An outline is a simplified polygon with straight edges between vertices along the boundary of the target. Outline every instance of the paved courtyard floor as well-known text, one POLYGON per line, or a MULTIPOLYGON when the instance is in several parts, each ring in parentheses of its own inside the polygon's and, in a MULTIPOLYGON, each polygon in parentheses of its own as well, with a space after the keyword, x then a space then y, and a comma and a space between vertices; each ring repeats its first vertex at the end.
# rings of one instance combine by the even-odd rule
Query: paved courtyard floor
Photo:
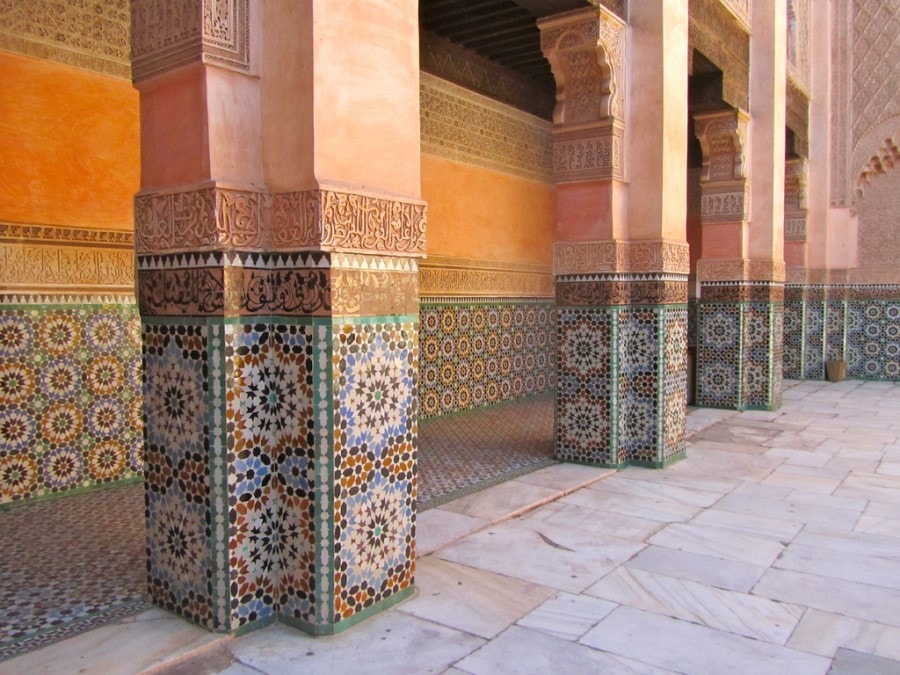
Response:
POLYGON ((337 637, 313 639, 278 624, 239 638, 211 635, 157 609, 0 663, 0 673, 141 672, 190 673, 634 673, 900 673, 900 384, 787 382, 782 409, 772 413, 691 409, 687 459, 662 471, 631 468, 617 473, 570 465, 551 466, 422 513, 418 522, 417 596, 337 637))

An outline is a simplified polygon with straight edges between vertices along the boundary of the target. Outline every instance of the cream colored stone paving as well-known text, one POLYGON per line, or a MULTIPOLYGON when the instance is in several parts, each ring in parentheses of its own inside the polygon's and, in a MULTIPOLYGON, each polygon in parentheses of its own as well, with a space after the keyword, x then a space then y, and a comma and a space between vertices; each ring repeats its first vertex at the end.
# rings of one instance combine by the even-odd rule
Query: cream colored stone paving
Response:
POLYGON ((160 644, 137 622, 110 626, 0 664, 0 673, 85 671, 111 673, 438 673, 755 673, 900 672, 900 384, 848 382, 789 382, 780 411, 740 413, 691 409, 687 459, 662 471, 629 468, 608 478, 604 471, 550 467, 477 498, 425 512, 419 523, 420 552, 419 596, 334 638, 315 639, 279 625, 246 636, 195 643, 196 629, 170 616, 165 638, 170 660, 160 657, 160 644), (524 513, 520 495, 533 495, 535 507, 524 513), (504 518, 504 506, 517 516, 504 518))

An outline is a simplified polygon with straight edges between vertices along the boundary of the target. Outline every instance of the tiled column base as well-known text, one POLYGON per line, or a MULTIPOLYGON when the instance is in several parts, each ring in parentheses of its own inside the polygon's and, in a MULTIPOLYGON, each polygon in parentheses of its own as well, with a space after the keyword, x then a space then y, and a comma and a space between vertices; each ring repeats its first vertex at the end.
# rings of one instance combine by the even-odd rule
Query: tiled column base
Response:
POLYGON ((686 283, 680 279, 625 280, 595 274, 596 278, 559 279, 557 283, 558 311, 558 394, 556 424, 556 453, 560 460, 620 468, 629 464, 660 467, 683 456, 687 385, 687 310, 686 283), (658 299, 662 297, 681 299, 680 304, 638 304, 641 298, 658 299), (623 304, 600 304, 596 301, 624 300, 623 304))
POLYGON ((698 360, 697 401, 699 406, 737 409, 752 409, 773 410, 780 407, 783 372, 783 287, 768 283, 734 283, 734 284, 703 285, 698 310, 698 360))
POLYGON ((206 254, 202 256, 149 256, 140 258, 140 294, 144 337, 148 578, 153 602, 213 630, 243 632, 278 619, 318 635, 335 633, 411 592, 415 529, 417 320, 415 316, 334 317, 330 289, 350 285, 325 254, 260 254, 233 256, 206 254), (170 292, 177 278, 187 287, 210 289, 184 304, 170 292), (308 316, 286 316, 291 312, 301 305, 308 316))

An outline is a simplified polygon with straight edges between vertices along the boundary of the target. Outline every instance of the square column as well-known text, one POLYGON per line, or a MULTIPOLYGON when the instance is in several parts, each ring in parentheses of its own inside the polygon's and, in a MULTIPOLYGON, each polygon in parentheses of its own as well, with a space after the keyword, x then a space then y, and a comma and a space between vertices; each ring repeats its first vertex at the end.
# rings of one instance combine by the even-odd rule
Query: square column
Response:
POLYGON ((410 595, 414 578, 418 393, 418 259, 425 254, 425 204, 419 199, 418 72, 416 4, 411 0, 351 6, 342 0, 292 1, 134 0, 134 71, 142 108, 142 189, 135 199, 138 288, 143 329, 148 581, 154 603, 212 630, 245 632, 277 620, 316 634, 334 634, 410 595))

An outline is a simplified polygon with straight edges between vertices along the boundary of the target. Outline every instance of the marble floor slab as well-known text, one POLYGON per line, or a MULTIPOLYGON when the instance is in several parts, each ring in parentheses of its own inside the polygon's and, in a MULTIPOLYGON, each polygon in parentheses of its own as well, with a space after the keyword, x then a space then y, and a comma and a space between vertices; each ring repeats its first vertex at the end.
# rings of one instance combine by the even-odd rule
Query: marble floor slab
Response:
POLYGON ((577 640, 617 607, 616 603, 585 595, 559 592, 519 620, 518 625, 568 640, 577 640))
POLYGON ((484 638, 491 638, 556 593, 553 589, 432 557, 427 557, 418 562, 416 570, 416 583, 418 590, 416 597, 404 603, 399 611, 484 638))
POLYGON ((444 560, 461 563, 500 574, 565 591, 580 592, 643 548, 646 544, 608 537, 601 537, 575 529, 555 527, 544 532, 532 530, 525 525, 507 522, 473 534, 438 551, 434 555, 444 560))
POLYGON ((682 673, 726 673, 733 675, 824 675, 832 664, 830 659, 758 640, 745 637, 674 618, 662 616, 628 607, 621 607, 613 612, 582 638, 581 642, 592 647, 682 673))
POLYGON ((494 675, 498 673, 509 673, 543 675, 550 673, 603 673, 627 675, 659 675, 672 672, 630 659, 594 649, 584 645, 518 626, 513 626, 496 639, 457 664, 458 670, 475 675, 494 675))
POLYGON ((784 500, 734 493, 725 497, 716 504, 716 508, 727 511, 804 524, 818 525, 850 530, 854 527, 859 516, 856 512, 838 508, 828 508, 817 505, 792 504, 784 500))
POLYGON ((843 647, 888 658, 900 660, 900 628, 866 621, 837 614, 808 608, 787 644, 797 649, 829 657, 833 657, 839 648, 843 647))
POLYGON ((488 521, 439 508, 434 508, 417 514, 416 525, 416 551, 419 556, 425 556, 465 535, 478 530, 490 524, 488 521))
POLYGON ((251 633, 233 642, 229 648, 238 664, 268 675, 295 675, 299 673, 390 673, 416 675, 431 672, 442 672, 485 643, 483 639, 399 612, 390 612, 356 626, 351 631, 332 637, 315 639, 293 628, 277 624, 251 633))
POLYGON ((623 566, 616 569, 586 590, 586 594, 602 598, 621 605, 689 621, 744 636, 784 645, 802 616, 804 608, 786 603, 780 603, 738 592, 720 589, 703 584, 623 566))
POLYGON ((664 522, 603 511, 594 508, 559 502, 556 502, 523 515, 520 520, 522 525, 535 529, 549 531, 556 527, 564 527, 580 529, 597 535, 642 542, 663 527, 664 522))
POLYGON ((702 554, 709 554, 728 559, 760 566, 770 566, 778 557, 784 549, 783 544, 767 539, 743 534, 721 528, 692 524, 673 523, 667 526, 647 541, 652 544, 702 554))
POLYGON ((685 505, 699 507, 708 507, 716 503, 723 495, 719 492, 712 492, 694 487, 687 487, 670 482, 646 481, 631 477, 625 478, 614 476, 604 481, 602 490, 624 494, 643 499, 649 498, 654 499, 659 498, 685 505))
POLYGON ((900 477, 877 475, 873 473, 853 471, 834 492, 835 495, 876 501, 882 501, 900 505, 900 477))
POLYGON ((578 491, 560 499, 559 503, 590 507, 599 511, 608 512, 662 522, 682 522, 690 519, 702 511, 701 507, 690 506, 655 497, 649 498, 639 498, 631 495, 589 488, 578 491))
POLYGON ((524 483, 512 480, 446 503, 440 507, 444 510, 459 513, 474 518, 480 519, 491 523, 523 513, 542 503, 546 503, 558 497, 558 491, 552 488, 524 483))
POLYGON ((752 591, 753 594, 783 602, 795 604, 887 625, 900 626, 900 613, 896 612, 900 604, 900 591, 861 583, 800 572, 772 568, 765 573, 752 591))
POLYGON ((704 584, 710 587, 743 592, 749 592, 767 568, 708 555, 700 554, 659 546, 649 545, 625 564, 630 568, 640 569, 704 584))

